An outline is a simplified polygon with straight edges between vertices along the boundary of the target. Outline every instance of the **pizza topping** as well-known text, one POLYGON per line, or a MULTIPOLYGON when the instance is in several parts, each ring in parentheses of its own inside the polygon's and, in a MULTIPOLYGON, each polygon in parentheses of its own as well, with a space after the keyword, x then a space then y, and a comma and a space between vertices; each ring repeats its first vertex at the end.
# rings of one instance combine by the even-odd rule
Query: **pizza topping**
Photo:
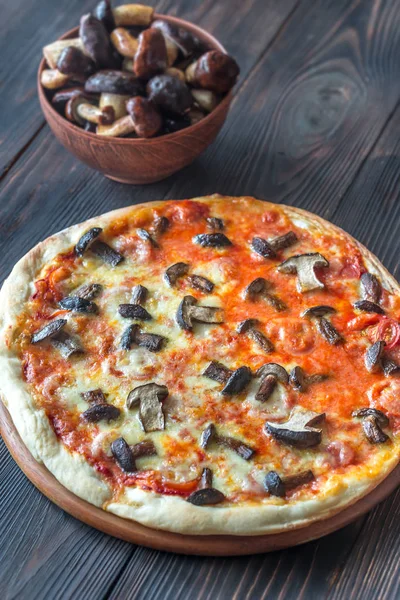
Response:
POLYGON ((74 337, 68 335, 62 331, 50 340, 51 344, 58 350, 63 358, 67 359, 74 354, 80 354, 84 352, 84 351, 79 340, 74 337))
POLYGON ((145 432, 163 430, 165 425, 161 401, 165 399, 168 395, 168 388, 154 383, 149 383, 133 389, 129 394, 126 402, 129 410, 138 405, 139 405, 139 418, 145 432))
POLYGON ((130 447, 134 460, 145 457, 157 455, 157 451, 154 444, 152 440, 144 440, 130 447))
POLYGON ((256 401, 264 402, 268 400, 272 394, 279 380, 283 384, 288 383, 289 379, 288 373, 281 365, 274 363, 267 363, 259 368, 256 375, 261 378, 261 384, 255 396, 256 401))
POLYGON ((223 323, 222 309, 218 307, 200 306, 196 306, 197 300, 191 296, 185 296, 179 306, 176 315, 176 320, 180 328, 189 331, 193 330, 193 321, 202 322, 200 323, 218 324, 223 323))
POLYGON ((381 411, 375 408, 366 407, 356 410, 352 412, 352 416, 358 418, 373 417, 381 427, 387 427, 389 424, 389 420, 387 416, 381 411))
POLYGON ((246 461, 253 457, 255 451, 241 441, 229 436, 221 436, 217 434, 215 425, 211 424, 202 432, 200 443, 201 447, 205 449, 213 442, 228 448, 232 450, 246 461))
POLYGON ((368 349, 365 355, 365 359, 364 360, 366 367, 369 372, 374 373, 378 371, 381 367, 381 360, 385 346, 385 342, 381 341, 378 341, 371 345, 368 349))
POLYGON ((86 284, 82 286, 77 290, 75 291, 74 295, 84 299, 90 301, 99 296, 103 289, 102 285, 94 283, 92 284, 86 284))
POLYGON ((317 328, 319 332, 322 336, 328 343, 332 345, 336 345, 343 342, 343 338, 329 320, 324 317, 322 317, 317 320, 317 328))
POLYGON ((121 469, 125 472, 135 472, 136 468, 135 461, 131 449, 123 437, 120 437, 112 442, 111 447, 111 451, 113 455, 121 469))
POLYGON ((266 476, 264 482, 264 486, 267 492, 274 496, 281 497, 285 497, 286 493, 290 490, 310 482, 314 480, 314 476, 311 470, 306 470, 292 476, 282 477, 278 475, 275 471, 270 471, 266 476))
POLYGON ((186 263, 182 262, 178 262, 168 267, 164 274, 164 278, 167 283, 170 287, 173 287, 179 278, 187 274, 190 267, 190 265, 186 263))
POLYGON ((290 371, 289 378, 290 383, 295 390, 302 392, 306 391, 307 387, 307 379, 305 374, 302 368, 297 366, 290 371))
POLYGON ((214 505, 222 502, 226 499, 223 493, 216 489, 211 487, 207 487, 198 490, 192 493, 187 499, 187 501, 196 506, 201 506, 214 505))
POLYGON ((297 273, 297 290, 302 293, 324 288, 324 284, 319 280, 315 272, 315 268, 325 268, 329 267, 329 262, 319 253, 311 253, 307 254, 297 255, 287 259, 277 267, 280 272, 289 274, 293 274, 297 273))
POLYGON ((89 314, 95 314, 99 311, 97 305, 93 302, 79 296, 68 296, 64 298, 59 302, 60 309, 61 308, 68 311, 89 314))
POLYGON ((121 337, 120 346, 121 350, 130 350, 133 343, 136 344, 147 349, 152 352, 158 352, 162 347, 166 339, 166 338, 160 335, 140 331, 139 326, 134 324, 127 327, 124 331, 121 337))
POLYGON ((385 443, 389 438, 387 434, 382 431, 380 424, 375 416, 368 416, 362 419, 362 425, 365 435, 371 444, 378 444, 385 443))
POLYGON ((154 221, 154 233, 159 234, 163 234, 169 227, 170 226, 170 222, 168 218, 164 216, 157 216, 154 221))
POLYGON ((61 331, 62 328, 66 325, 67 321, 66 319, 56 319, 45 326, 39 330, 34 332, 31 337, 31 343, 35 344, 44 340, 50 338, 54 336, 61 331))
POLYGON ((260 237, 254 237, 251 242, 251 246, 252 250, 261 256, 265 258, 276 258, 276 252, 268 241, 260 237))
POLYGON ((91 404, 105 404, 106 400, 105 396, 103 392, 100 388, 98 388, 94 390, 90 390, 86 392, 83 392, 80 394, 83 399, 87 402, 91 404))
POLYGON ((272 342, 260 331, 255 327, 259 323, 257 319, 247 319, 238 324, 237 331, 239 334, 246 333, 264 352, 269 353, 273 351, 274 349, 272 342))
POLYGON ((314 306, 307 309, 301 314, 302 317, 311 318, 317 318, 326 316, 327 314, 331 314, 336 313, 336 309, 330 306, 324 305, 320 305, 318 306, 314 306))
POLYGON ((371 302, 377 304, 381 297, 382 290, 381 285, 378 279, 375 275, 368 272, 364 272, 361 276, 360 280, 362 288, 363 299, 371 302))
POLYGON ((152 316, 148 312, 146 309, 139 304, 120 304, 118 308, 118 313, 124 318, 128 318, 136 320, 145 321, 151 320, 152 316))
POLYGON ((199 483, 201 489, 207 488, 211 488, 212 486, 213 474, 211 470, 212 469, 205 467, 202 471, 200 482, 200 485, 199 483))
POLYGON ((112 405, 105 403, 96 403, 88 409, 82 414, 82 418, 86 421, 92 423, 96 423, 103 420, 109 422, 118 419, 120 413, 120 409, 112 405))
POLYGON ((293 231, 289 231, 289 232, 283 235, 276 237, 269 241, 270 245, 275 252, 285 249, 295 244, 298 240, 297 236, 293 231))
POLYGON ((224 247, 231 246, 232 242, 229 240, 225 234, 219 232, 219 233, 200 234, 195 236, 193 239, 194 243, 204 247, 224 247))
POLYGON ((225 383, 229 378, 232 375, 232 371, 220 363, 216 361, 212 361, 206 369, 203 374, 204 376, 209 378, 220 383, 225 383))
POLYGON ((264 298, 268 304, 269 304, 279 312, 281 312, 287 310, 287 305, 279 298, 275 295, 268 293, 264 293, 264 298))
POLYGON ((224 228, 224 223, 222 219, 214 217, 208 217, 206 220, 209 228, 218 231, 222 231, 224 228))
POLYGON ((195 289, 207 294, 212 292, 214 288, 214 284, 208 279, 202 276, 196 275, 188 276, 188 280, 191 286, 195 289))
POLYGON ((91 244, 102 232, 102 228, 94 227, 89 230, 82 235, 75 247, 75 253, 77 256, 81 257, 91 244))
POLYGON ((246 300, 252 301, 265 292, 267 288, 267 282, 264 278, 260 277, 254 280, 245 288, 244 292, 244 296, 246 300))
POLYGON ((91 250, 107 264, 113 267, 117 266, 121 262, 125 259, 123 256, 105 243, 100 241, 95 241, 91 246, 91 250))
POLYGON ((369 312, 379 314, 384 314, 384 310, 377 304, 368 300, 358 300, 360 301, 356 301, 353 305, 355 309, 365 312, 369 312))
POLYGON ((138 305, 145 303, 146 300, 148 295, 148 289, 141 285, 139 284, 133 287, 131 298, 131 304, 138 305))
POLYGON ((155 248, 159 248, 159 244, 158 243, 150 234, 146 229, 140 228, 138 230, 137 228, 137 233, 140 238, 145 241, 147 241, 155 248))
POLYGON ((390 359, 384 356, 381 360, 381 365, 384 373, 386 377, 394 376, 400 374, 400 367, 397 363, 390 359))
POLYGON ((266 422, 265 426, 266 432, 273 436, 277 440, 299 448, 306 448, 316 446, 321 442, 322 436, 322 430, 312 427, 322 422, 325 418, 325 413, 320 414, 313 411, 307 410, 301 407, 295 407, 292 412, 288 421, 280 424, 278 423, 266 422))
POLYGON ((252 376, 251 371, 247 366, 242 366, 237 369, 231 374, 227 380, 225 385, 221 392, 224 395, 230 396, 234 395, 239 394, 245 389, 250 382, 252 376))

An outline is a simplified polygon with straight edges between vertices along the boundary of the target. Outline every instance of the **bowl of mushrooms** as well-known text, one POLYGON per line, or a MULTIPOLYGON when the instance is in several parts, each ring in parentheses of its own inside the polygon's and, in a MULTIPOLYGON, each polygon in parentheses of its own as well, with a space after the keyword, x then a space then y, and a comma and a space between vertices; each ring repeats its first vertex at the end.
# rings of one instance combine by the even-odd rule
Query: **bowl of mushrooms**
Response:
POLYGON ((136 3, 112 8, 109 0, 101 0, 92 13, 83 16, 78 27, 66 33, 58 40, 44 47, 38 75, 38 89, 40 102, 45 118, 58 140, 80 160, 112 179, 123 183, 144 184, 161 180, 190 164, 216 137, 226 118, 232 98, 232 89, 239 74, 239 66, 215 38, 192 23, 173 17, 155 14, 153 8, 136 3))

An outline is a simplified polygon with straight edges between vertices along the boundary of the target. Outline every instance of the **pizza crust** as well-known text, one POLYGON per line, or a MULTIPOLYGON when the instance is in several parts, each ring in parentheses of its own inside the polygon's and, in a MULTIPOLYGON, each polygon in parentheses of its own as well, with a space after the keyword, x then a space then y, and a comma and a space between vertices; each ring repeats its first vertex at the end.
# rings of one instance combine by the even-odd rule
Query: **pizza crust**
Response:
MULTIPOLYGON (((186 534, 258 535, 278 532, 306 526, 314 521, 328 518, 354 503, 374 489, 396 466, 399 460, 399 449, 379 452, 378 466, 369 478, 357 481, 351 473, 343 477, 335 475, 330 481, 325 494, 323 487, 316 500, 285 502, 277 498, 275 504, 263 505, 258 504, 232 507, 196 507, 179 497, 165 496, 135 488, 127 488, 119 502, 113 502, 111 489, 84 460, 80 455, 67 451, 57 438, 43 410, 37 409, 21 375, 21 366, 18 358, 12 355, 9 349, 17 319, 33 289, 33 282, 39 269, 61 252, 69 250, 90 226, 104 226, 132 212, 133 206, 110 212, 64 230, 48 238, 36 246, 17 263, 0 291, 0 346, 1 392, 2 398, 24 443, 37 461, 43 463, 62 485, 82 499, 115 514, 153 528, 186 534), (384 459, 385 469, 380 468, 384 459)), ((287 206, 279 206, 290 219, 301 220, 323 230, 344 236, 358 247, 369 270, 379 276, 383 286, 393 293, 400 294, 400 286, 374 255, 344 231, 307 211, 287 206)), ((196 202, 214 203, 230 201, 256 203, 265 210, 276 205, 250 198, 231 198, 216 195, 205 198, 194 198, 196 202)), ((153 202, 137 206, 133 209, 145 213, 163 206, 163 202, 153 202)))

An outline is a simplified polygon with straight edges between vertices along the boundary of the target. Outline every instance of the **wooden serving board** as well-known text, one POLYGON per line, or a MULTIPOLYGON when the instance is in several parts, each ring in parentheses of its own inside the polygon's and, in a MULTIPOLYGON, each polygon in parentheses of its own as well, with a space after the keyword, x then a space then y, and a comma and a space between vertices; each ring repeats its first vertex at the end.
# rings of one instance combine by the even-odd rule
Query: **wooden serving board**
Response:
POLYGON ((345 510, 330 518, 312 524, 306 527, 277 534, 255 536, 197 535, 184 535, 148 528, 136 522, 122 518, 97 508, 76 496, 60 484, 44 465, 38 463, 33 457, 22 441, 4 404, 0 400, 0 432, 12 456, 22 470, 34 485, 53 502, 68 513, 87 524, 106 533, 132 543, 166 551, 186 554, 210 556, 223 556, 246 555, 274 551, 311 541, 340 529, 367 512, 384 499, 400 484, 400 464, 396 467, 384 481, 365 497, 345 510))

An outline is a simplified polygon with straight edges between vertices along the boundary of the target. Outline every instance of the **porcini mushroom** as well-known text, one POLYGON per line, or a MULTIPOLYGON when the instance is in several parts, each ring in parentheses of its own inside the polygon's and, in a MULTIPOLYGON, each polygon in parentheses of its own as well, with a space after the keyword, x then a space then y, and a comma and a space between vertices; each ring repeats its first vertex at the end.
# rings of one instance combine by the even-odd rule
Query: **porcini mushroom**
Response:
POLYGON ((274 347, 272 343, 257 327, 260 322, 256 319, 247 319, 239 324, 237 328, 237 332, 241 334, 245 333, 250 338, 257 343, 257 344, 264 352, 269 353, 273 351, 274 347))
POLYGON ((267 363, 259 368, 256 375, 261 378, 261 384, 255 396, 256 401, 264 402, 268 400, 272 394, 278 382, 283 384, 287 384, 289 380, 289 376, 285 368, 276 363, 267 363))
POLYGON ((314 480, 314 476, 312 470, 306 470, 294 475, 283 477, 279 476, 275 471, 268 472, 264 481, 264 487, 269 494, 279 497, 284 497, 288 491, 295 488, 310 482, 314 480))
POLYGON ((85 91, 89 93, 108 93, 133 96, 144 95, 144 90, 143 83, 132 73, 125 71, 121 71, 109 69, 99 71, 87 79, 85 83, 85 91))
POLYGON ((58 334, 61 330, 67 323, 67 319, 56 319, 33 333, 31 337, 31 343, 34 344, 38 343, 48 338, 50 338, 58 334))
POLYGON ((229 240, 225 234, 218 232, 219 233, 200 234, 196 235, 193 239, 194 243, 204 247, 217 247, 215 248, 231 246, 232 242, 229 240))
POLYGON ((161 402, 168 396, 168 387, 154 383, 150 383, 134 388, 129 394, 127 400, 127 408, 131 409, 139 404, 139 418, 145 432, 163 430, 165 425, 161 402))
POLYGON ((384 341, 377 341, 369 347, 365 355, 364 361, 366 367, 369 372, 374 373, 381 369, 381 359, 384 351, 385 343, 384 341))
POLYGON ((228 396, 239 394, 247 387, 251 380, 252 374, 250 369, 246 366, 242 366, 232 372, 232 373, 227 380, 224 387, 221 391, 221 394, 228 396))
POLYGON ((138 39, 138 47, 134 57, 133 70, 137 77, 144 79, 150 79, 156 75, 165 71, 168 59, 167 54, 167 50, 163 34, 159 30, 150 28, 141 32, 138 39))
POLYGON ((285 423, 266 422, 265 426, 266 432, 273 436, 277 440, 290 445, 300 448, 306 448, 316 446, 321 442, 322 436, 322 430, 313 427, 322 422, 325 418, 325 413, 317 413, 298 406, 293 409, 289 418, 285 423))
POLYGON ((69 76, 62 73, 56 69, 44 69, 41 74, 41 83, 44 88, 51 90, 57 89, 61 88, 65 86, 69 80, 69 76))
POLYGON ((197 300, 192 296, 185 296, 179 306, 176 315, 176 320, 179 326, 183 329, 189 331, 193 330, 193 321, 202 322, 200 323, 218 324, 223 323, 222 309, 218 307, 202 306, 196 306, 197 300))
POLYGON ((43 54, 46 61, 50 68, 51 69, 56 69, 60 55, 65 49, 69 47, 73 47, 77 48, 85 53, 84 46, 82 41, 79 37, 63 40, 58 40, 48 45, 43 48, 43 54))
POLYGON ((148 97, 160 110, 173 115, 184 115, 191 107, 193 103, 193 99, 189 89, 186 84, 176 77, 171 75, 164 74, 157 75, 150 80, 147 85, 147 91, 148 97))
POLYGON ((169 286, 172 287, 174 286, 179 278, 187 274, 189 268, 189 264, 183 262, 179 262, 174 264, 167 268, 164 274, 164 279, 169 286))
POLYGON ((119 61, 117 59, 112 46, 109 35, 103 23, 90 13, 81 17, 80 23, 79 34, 85 48, 85 51, 96 64, 98 68, 102 69, 113 68, 117 66, 119 61))
POLYGON ((363 299, 371 302, 375 304, 378 304, 380 300, 382 292, 382 288, 380 283, 378 279, 373 273, 366 272, 361 275, 360 281, 362 289, 363 299))
POLYGON ((278 271, 283 273, 292 274, 297 273, 297 290, 302 293, 324 288, 324 284, 319 280, 315 273, 315 268, 326 268, 329 266, 329 262, 319 253, 311 253, 307 254, 297 255, 287 259, 277 267, 278 271))
POLYGON ((223 94, 229 91, 234 85, 239 74, 240 70, 236 62, 233 58, 222 52, 216 50, 212 50, 204 54, 196 61, 189 66, 186 71, 186 79, 192 86, 210 90, 218 94, 223 94))
POLYGON ((162 126, 162 118, 156 106, 149 100, 140 96, 137 96, 129 99, 126 105, 127 111, 131 117, 135 127, 135 131, 138 137, 149 138, 155 136, 160 130, 162 126))
POLYGON ((138 41, 127 29, 122 27, 118 27, 113 30, 110 35, 111 42, 120 55, 130 58, 134 57, 139 45, 138 41))
POLYGON ((116 26, 142 26, 146 27, 149 26, 153 18, 154 12, 154 8, 140 4, 124 4, 124 5, 113 8, 113 15, 116 26))

